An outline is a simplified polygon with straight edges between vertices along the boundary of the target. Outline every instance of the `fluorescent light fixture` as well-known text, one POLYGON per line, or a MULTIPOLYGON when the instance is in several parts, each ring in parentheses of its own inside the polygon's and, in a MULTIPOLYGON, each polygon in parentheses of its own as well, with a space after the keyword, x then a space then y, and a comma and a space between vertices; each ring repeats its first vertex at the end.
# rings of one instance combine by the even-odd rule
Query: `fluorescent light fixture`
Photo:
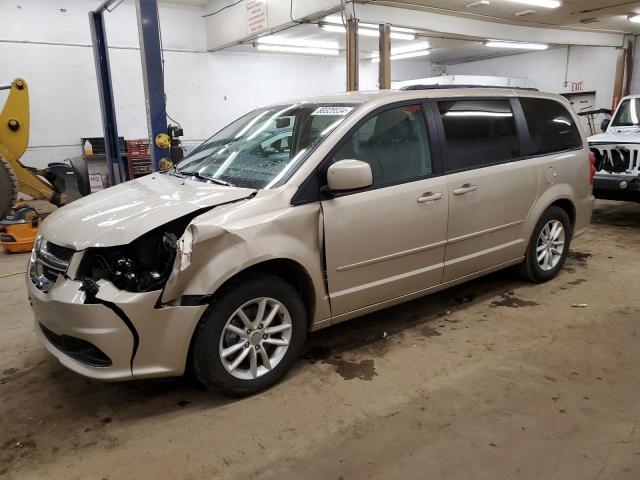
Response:
POLYGON ((326 49, 339 49, 339 43, 335 41, 329 41, 286 38, 271 35, 267 35, 259 38, 255 41, 260 44, 275 45, 295 47, 321 48, 326 49))
MULTIPOLYGON (((430 51, 428 50, 430 46, 429 42, 418 42, 413 44, 392 48, 390 59, 394 60, 424 56, 429 55, 430 51)), ((372 63, 379 63, 379 52, 377 52, 372 55, 372 63)))
POLYGON ((306 54, 319 55, 336 56, 340 54, 339 49, 332 49, 312 47, 305 47, 291 46, 279 45, 257 44, 253 44, 258 50, 265 51, 283 53, 289 53, 306 54))
POLYGON ((531 9, 527 9, 519 12, 516 12, 514 15, 517 17, 521 17, 531 15, 536 13, 536 11, 531 9))
MULTIPOLYGON (((398 47, 391 48, 391 55, 395 55, 405 53, 429 49, 431 45, 426 40, 422 42, 418 42, 398 47)), ((374 52, 372 57, 379 56, 379 52, 374 52)))
POLYGON ((513 2, 528 5, 553 9, 561 6, 562 2, 558 0, 510 0, 513 2))
MULTIPOLYGON (((379 32, 378 27, 372 24, 359 24, 358 29, 358 35, 372 37, 379 37, 379 32)), ((325 23, 321 23, 320 26, 324 31, 335 33, 345 33, 346 29, 343 25, 339 24, 325 23)), ((415 40, 416 36, 414 33, 407 33, 396 31, 392 28, 390 34, 390 38, 398 40, 415 40)))
POLYGON ((640 14, 632 14, 628 16, 628 20, 633 23, 640 23, 640 14))
MULTIPOLYGON (((390 56, 390 60, 398 60, 419 57, 426 56, 430 54, 430 50, 424 50, 420 51, 417 51, 404 53, 390 56)), ((372 63, 380 63, 380 58, 378 57, 372 58, 372 63)))
POLYGON ((522 42, 508 41, 494 40, 490 40, 485 42, 485 46, 493 48, 517 49, 534 50, 546 50, 549 46, 545 44, 535 43, 522 42))
POLYGON ((474 1, 465 5, 466 8, 473 8, 482 6, 486 6, 490 5, 490 1, 488 0, 476 0, 478 1, 474 1))
POLYGON ((514 114, 507 112, 501 112, 479 111, 450 111, 445 113, 445 116, 456 117, 512 117, 514 114))
POLYGON ((394 55, 411 52, 422 50, 430 49, 430 45, 428 41, 423 41, 407 45, 391 48, 391 54, 394 55))

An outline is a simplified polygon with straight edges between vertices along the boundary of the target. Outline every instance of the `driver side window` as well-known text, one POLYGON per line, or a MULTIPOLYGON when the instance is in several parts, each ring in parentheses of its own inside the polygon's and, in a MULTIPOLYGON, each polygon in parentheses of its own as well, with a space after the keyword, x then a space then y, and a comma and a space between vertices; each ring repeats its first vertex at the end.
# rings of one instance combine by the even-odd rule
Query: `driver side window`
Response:
POLYGON ((346 137, 334 156, 333 161, 348 159, 354 159, 366 162, 371 166, 373 174, 373 186, 380 186, 401 183, 429 176, 432 172, 431 158, 426 125, 421 104, 398 107, 382 112, 369 119, 356 131, 346 137))

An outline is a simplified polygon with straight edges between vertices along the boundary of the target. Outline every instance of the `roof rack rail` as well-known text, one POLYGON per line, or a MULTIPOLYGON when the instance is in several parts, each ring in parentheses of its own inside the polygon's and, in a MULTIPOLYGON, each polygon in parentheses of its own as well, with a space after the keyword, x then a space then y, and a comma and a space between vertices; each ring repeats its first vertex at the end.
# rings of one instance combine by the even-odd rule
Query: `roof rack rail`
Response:
POLYGON ((457 85, 453 84, 431 85, 426 85, 418 84, 416 85, 412 85, 401 87, 400 90, 419 90, 442 89, 458 89, 462 88, 495 89, 508 89, 515 90, 536 91, 540 91, 536 88, 524 87, 492 86, 486 85, 457 85))

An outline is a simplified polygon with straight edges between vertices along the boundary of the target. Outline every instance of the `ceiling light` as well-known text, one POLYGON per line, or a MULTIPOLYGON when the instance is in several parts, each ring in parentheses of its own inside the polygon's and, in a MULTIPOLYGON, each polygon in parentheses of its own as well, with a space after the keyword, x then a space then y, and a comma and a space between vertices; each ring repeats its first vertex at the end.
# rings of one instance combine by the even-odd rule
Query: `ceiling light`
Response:
MULTIPOLYGON (((430 50, 419 50, 421 51, 416 51, 391 55, 389 60, 396 60, 412 58, 426 56, 430 54, 430 50)), ((379 55, 371 59, 372 63, 379 63, 380 61, 379 55)))
POLYGON ((253 46, 259 50, 265 51, 285 53, 310 54, 317 55, 322 55, 335 56, 340 54, 339 49, 333 49, 313 47, 285 46, 287 45, 272 45, 257 43, 253 46))
MULTIPOLYGON (((421 42, 417 42, 412 44, 396 47, 391 48, 390 53, 392 57, 402 54, 407 53, 425 50, 430 49, 430 44, 426 41, 421 42)), ((372 60, 379 58, 379 52, 374 52, 372 55, 372 60)), ((377 64, 377 60, 373 62, 377 64)))
POLYGON ((308 40, 304 39, 299 39, 285 38, 272 35, 268 35, 258 38, 256 41, 261 44, 289 46, 294 47, 303 47, 329 49, 339 49, 339 43, 336 41, 308 40))
POLYGON ((636 13, 629 15, 628 18, 629 21, 635 23, 640 23, 640 14, 634 14, 636 13))
POLYGON ((412 44, 396 47, 391 48, 391 54, 393 55, 405 53, 422 50, 429 49, 430 45, 428 41, 421 42, 417 42, 412 44))
POLYGON ((528 9, 523 11, 517 12, 514 15, 517 17, 526 16, 531 15, 536 13, 536 11, 534 10, 528 9))
MULTIPOLYGON (((401 29, 404 31, 400 31, 399 27, 391 27, 390 38, 398 40, 415 40, 416 36, 415 33, 407 33, 412 29, 401 29)), ((377 26, 373 24, 359 24, 358 29, 358 34, 363 36, 374 37, 379 37, 379 31, 377 26)), ((330 23, 321 23, 320 26, 324 31, 335 33, 345 33, 346 29, 343 25, 330 23)))
POLYGON ((512 117, 513 115, 512 113, 504 112, 480 111, 449 111, 445 113, 445 116, 458 117, 512 117))
POLYGON ((490 1, 488 0, 476 0, 478 1, 474 1, 465 5, 466 8, 471 8, 490 5, 490 1))
POLYGON ((535 43, 520 42, 510 41, 491 40, 486 42, 485 41, 485 46, 495 48, 515 49, 538 50, 546 50, 549 46, 545 44, 535 43))
POLYGON ((547 8, 557 8, 561 6, 562 2, 558 0, 510 0, 513 2, 522 4, 535 6, 547 8))

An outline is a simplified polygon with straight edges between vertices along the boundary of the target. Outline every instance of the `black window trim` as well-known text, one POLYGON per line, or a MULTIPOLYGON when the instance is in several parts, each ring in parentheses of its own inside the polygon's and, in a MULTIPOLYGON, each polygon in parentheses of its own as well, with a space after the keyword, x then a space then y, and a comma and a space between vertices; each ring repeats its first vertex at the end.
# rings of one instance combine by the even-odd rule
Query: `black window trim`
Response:
POLYGON ((334 146, 318 165, 301 184, 297 191, 292 198, 291 204, 295 206, 319 201, 331 198, 336 198, 388 187, 419 181, 443 175, 442 154, 440 136, 436 126, 436 120, 428 104, 428 99, 422 98, 416 98, 386 104, 371 111, 356 123, 334 146), (326 180, 326 172, 335 154, 348 138, 372 118, 386 111, 408 105, 420 105, 426 129, 431 157, 431 174, 374 186, 360 190, 337 193, 329 197, 322 193, 321 189, 326 180))

